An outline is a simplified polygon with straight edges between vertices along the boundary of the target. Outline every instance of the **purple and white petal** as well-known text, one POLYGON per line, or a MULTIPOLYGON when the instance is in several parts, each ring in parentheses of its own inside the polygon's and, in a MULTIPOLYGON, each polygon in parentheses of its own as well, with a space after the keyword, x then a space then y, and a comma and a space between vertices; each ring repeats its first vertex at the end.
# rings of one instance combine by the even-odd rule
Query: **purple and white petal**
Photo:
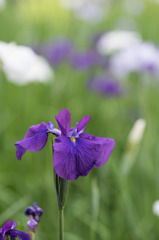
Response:
POLYGON ((34 232, 35 233, 37 229, 38 222, 35 220, 34 219, 31 215, 29 218, 29 221, 27 223, 28 229, 29 227, 29 232, 34 232))

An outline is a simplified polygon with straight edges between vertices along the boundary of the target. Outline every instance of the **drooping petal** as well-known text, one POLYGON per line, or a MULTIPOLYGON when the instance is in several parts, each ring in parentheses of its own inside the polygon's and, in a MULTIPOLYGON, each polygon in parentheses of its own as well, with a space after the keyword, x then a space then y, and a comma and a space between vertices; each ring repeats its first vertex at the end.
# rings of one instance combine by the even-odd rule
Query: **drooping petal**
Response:
POLYGON ((49 129, 47 129, 47 124, 44 122, 40 123, 42 124, 33 125, 30 127, 29 128, 24 138, 24 139, 35 136, 35 134, 37 134, 45 132, 49 129))
POLYGON ((68 109, 67 108, 62 110, 61 110, 57 116, 55 116, 56 121, 57 121, 59 129, 61 130, 62 134, 66 136, 70 129, 71 121, 71 115, 68 109))
MULTIPOLYGON (((24 148, 26 150, 28 150, 32 152, 40 151, 45 145, 47 141, 48 137, 46 133, 40 133, 30 138, 19 141, 15 143, 16 148, 18 146, 17 150, 22 150, 19 147, 19 145, 22 149, 23 152, 24 148)), ((17 153, 17 156, 19 156, 19 153, 17 153)))
POLYGON ((40 124, 31 126, 28 130, 23 140, 16 142, 15 145, 17 150, 16 155, 17 159, 20 160, 23 154, 28 150, 32 152, 40 151, 45 145, 47 141, 48 137, 48 131, 47 126, 45 122, 43 122, 40 124))
POLYGON ((100 154, 94 166, 94 168, 97 168, 103 165, 108 159, 115 145, 115 141, 114 139, 99 137, 94 136, 90 134, 84 133, 80 135, 80 137, 88 140, 96 142, 100 142, 101 146, 101 149, 100 154))
POLYGON ((16 147, 16 158, 19 160, 21 160, 21 158, 24 154, 26 151, 26 149, 25 149, 16 143, 14 144, 16 147))
POLYGON ((17 230, 10 230, 7 234, 11 236, 11 239, 15 239, 17 237, 21 240, 31 240, 30 235, 27 233, 17 230))
POLYGON ((100 166, 104 164, 108 159, 111 152, 112 151, 115 144, 115 141, 112 139, 97 138, 95 137, 91 141, 88 137, 86 138, 69 138, 62 136, 60 137, 56 137, 54 145, 53 143, 54 153, 53 161, 54 163, 54 167, 56 174, 62 178, 69 180, 74 180, 78 178, 80 176, 86 176, 92 169, 100 166))
POLYGON ((85 129, 86 124, 91 120, 91 117, 88 115, 87 115, 83 117, 77 125, 77 132, 80 132, 84 127, 85 129))

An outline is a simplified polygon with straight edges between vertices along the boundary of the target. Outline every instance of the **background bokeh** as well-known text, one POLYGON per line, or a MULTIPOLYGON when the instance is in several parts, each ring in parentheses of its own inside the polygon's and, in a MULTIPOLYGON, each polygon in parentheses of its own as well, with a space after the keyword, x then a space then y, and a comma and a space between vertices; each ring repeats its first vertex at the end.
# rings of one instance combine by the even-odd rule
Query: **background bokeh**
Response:
MULTIPOLYGON (((72 126, 85 115, 89 115, 93 118, 87 126, 86 132, 96 136, 106 137, 115 139, 116 145, 107 163, 99 169, 95 169, 86 177, 81 177, 77 180, 69 183, 69 190, 65 210, 65 239, 74 240, 91 239, 92 223, 96 233, 94 239, 103 240, 134 240, 138 239, 143 240, 148 239, 155 240, 159 238, 159 218, 152 213, 152 206, 155 200, 159 199, 159 143, 158 139, 159 133, 159 81, 158 77, 149 76, 149 80, 145 79, 142 74, 134 73, 128 75, 122 82, 125 89, 123 93, 118 96, 105 96, 95 93, 88 88, 88 80, 101 71, 95 67, 90 70, 81 71, 68 64, 66 61, 53 68, 54 76, 48 84, 33 82, 23 86, 17 85, 9 81, 2 71, 0 77, 0 193, 0 222, 1 226, 8 219, 17 220, 19 229, 27 231, 27 219, 23 213, 26 207, 35 202, 45 211, 39 224, 36 239, 43 240, 58 239, 58 213, 56 195, 54 186, 51 141, 51 137, 42 151, 34 153, 27 151, 21 161, 17 160, 14 142, 22 139, 29 126, 40 123, 51 121, 55 123, 55 117, 61 109, 68 108, 72 116, 72 126), (135 121, 140 118, 146 119, 146 128, 141 142, 132 150, 128 145, 128 135, 135 121), (122 167, 126 160, 133 162, 127 174, 123 174, 122 167), (92 203, 92 197, 96 198, 96 212, 94 217, 92 203)), ((158 1, 142 0, 138 1, 116 0, 104 3, 104 13, 101 21, 96 21, 78 18, 77 13, 62 5, 60 0, 8 0, 0 12, 0 41, 10 42, 33 47, 52 42, 60 38, 66 38, 70 40, 78 51, 85 51, 90 47, 93 38, 103 32, 110 31, 117 29, 134 30, 140 33, 143 40, 159 45, 158 19, 159 5, 158 1)))

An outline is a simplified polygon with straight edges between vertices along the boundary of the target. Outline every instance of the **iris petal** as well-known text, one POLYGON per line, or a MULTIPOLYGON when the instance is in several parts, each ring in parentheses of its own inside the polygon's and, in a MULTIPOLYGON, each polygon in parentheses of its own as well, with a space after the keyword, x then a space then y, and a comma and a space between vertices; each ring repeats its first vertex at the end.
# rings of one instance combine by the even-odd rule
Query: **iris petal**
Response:
POLYGON ((77 132, 80 132, 84 127, 85 129, 86 124, 91 120, 91 117, 88 115, 87 115, 83 117, 77 125, 77 132))
POLYGON ((10 220, 8 221, 3 225, 2 232, 3 238, 5 236, 6 232, 10 230, 12 228, 13 222, 14 221, 10 220))
POLYGON ((40 124, 31 126, 28 130, 23 140, 16 142, 15 145, 17 150, 16 155, 17 159, 20 160, 23 154, 28 150, 32 152, 39 151, 44 147, 46 143, 48 138, 47 131, 47 126, 45 122, 43 122, 40 124))
POLYGON ((16 236, 17 237, 21 240, 31 240, 30 235, 27 233, 17 230, 10 230, 8 233, 11 237, 13 240, 16 236))
POLYGON ((115 141, 114 139, 99 137, 97 137, 93 135, 85 133, 84 133, 80 135, 80 137, 94 142, 100 142, 101 145, 101 149, 100 154, 94 166, 94 168, 97 168, 103 165, 108 159, 115 145, 115 141))
POLYGON ((94 168, 99 167, 105 163, 108 159, 110 154, 114 147, 115 143, 114 139, 98 138, 94 137, 94 139, 90 140, 89 137, 76 138, 76 142, 75 144, 70 140, 72 139, 62 136, 60 137, 56 137, 54 145, 53 143, 54 151, 54 167, 56 174, 62 178, 69 180, 74 180, 78 178, 80 176, 85 176, 94 168))
POLYGON ((62 109, 56 117, 55 117, 58 124, 59 128, 63 134, 64 135, 66 136, 70 129, 71 121, 71 115, 68 109, 63 109, 63 111, 62 109))

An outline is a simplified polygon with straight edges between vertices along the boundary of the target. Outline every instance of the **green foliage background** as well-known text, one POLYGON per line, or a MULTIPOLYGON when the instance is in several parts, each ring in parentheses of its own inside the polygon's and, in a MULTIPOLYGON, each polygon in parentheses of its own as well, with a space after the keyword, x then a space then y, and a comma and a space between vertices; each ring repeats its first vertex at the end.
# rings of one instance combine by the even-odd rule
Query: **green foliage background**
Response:
MULTIPOLYGON (((159 82, 154 86, 152 77, 150 84, 145 84, 141 76, 131 75, 125 84, 129 90, 125 95, 117 98, 104 98, 89 91, 86 87, 86 81, 90 76, 90 72, 79 72, 71 67, 66 63, 54 69, 55 75, 54 80, 48 85, 36 83, 32 83, 23 87, 10 83, 2 73, 0 77, 0 193, 0 226, 8 219, 17 220, 19 229, 27 231, 26 223, 27 219, 23 214, 25 207, 36 201, 43 209, 44 214, 38 227, 36 240, 58 239, 58 213, 55 190, 53 180, 53 166, 52 161, 51 138, 47 143, 46 147, 41 151, 35 153, 27 152, 21 161, 16 160, 16 150, 13 143, 22 139, 29 126, 42 122, 55 121, 54 117, 62 108, 68 108, 72 115, 72 126, 85 115, 89 114, 93 118, 87 127, 87 132, 94 135, 116 139, 116 145, 107 163, 99 169, 94 169, 88 176, 69 183, 69 190, 65 210, 65 240, 75 240, 90 239, 92 219, 91 196, 92 179, 96 178, 98 190, 94 193, 97 198, 97 206, 96 240, 143 240, 148 239, 155 240, 159 238, 159 220, 152 212, 152 203, 159 198, 159 143, 158 139, 159 133, 159 82), (125 179, 121 171, 124 155, 127 149, 127 138, 133 124, 140 117, 144 118, 147 123, 144 137, 133 158, 133 166, 125 179), (99 212, 98 209, 98 196, 99 198, 99 212)), ((73 15, 59 5, 58 0, 32 0, 24 1, 8 0, 7 8, 0 12, 0 40, 8 42, 14 41, 23 45, 32 45, 62 36, 70 37, 78 49, 85 49, 89 46, 92 36, 102 31, 115 29, 116 25, 121 18, 129 18, 134 20, 144 40, 159 44, 158 21, 159 4, 144 0, 145 8, 141 15, 133 16, 125 12, 122 1, 112 1, 108 16, 103 22, 96 24, 88 24, 76 19, 73 15)), ((93 72, 95 75, 98 70, 94 68, 93 72)))

